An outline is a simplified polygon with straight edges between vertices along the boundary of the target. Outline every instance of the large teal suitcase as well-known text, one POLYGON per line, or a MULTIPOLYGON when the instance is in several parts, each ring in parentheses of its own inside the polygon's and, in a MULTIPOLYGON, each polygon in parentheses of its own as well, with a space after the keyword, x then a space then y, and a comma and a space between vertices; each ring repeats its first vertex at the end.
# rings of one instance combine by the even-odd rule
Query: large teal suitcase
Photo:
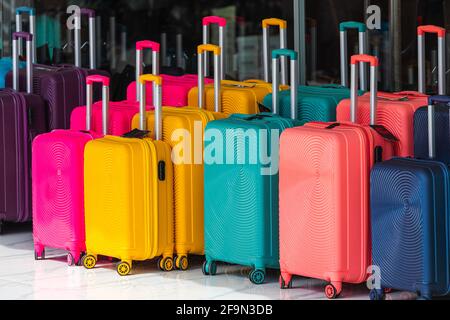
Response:
POLYGON ((273 114, 263 113, 256 115, 233 115, 229 118, 210 122, 206 128, 205 143, 205 170, 204 174, 205 184, 205 247, 206 261, 203 266, 203 274, 208 275, 215 275, 217 271, 217 261, 253 267, 249 277, 254 284, 262 284, 265 279, 266 268, 279 269, 278 186, 279 181, 278 168, 279 137, 283 131, 296 125, 295 115, 290 119, 273 114), (216 135, 223 137, 218 139, 216 135))

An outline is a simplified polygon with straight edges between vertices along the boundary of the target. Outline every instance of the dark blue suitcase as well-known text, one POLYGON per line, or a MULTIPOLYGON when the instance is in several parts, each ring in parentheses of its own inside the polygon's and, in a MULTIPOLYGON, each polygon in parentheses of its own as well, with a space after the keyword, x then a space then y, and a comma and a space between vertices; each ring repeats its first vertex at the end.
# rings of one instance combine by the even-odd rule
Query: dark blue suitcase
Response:
MULTIPOLYGON (((373 300, 379 300, 384 298, 386 289, 416 292, 420 299, 430 299, 435 296, 443 296, 450 293, 450 280, 449 249, 450 245, 449 168, 444 163, 433 160, 421 160, 406 158, 399 158, 377 164, 372 170, 371 179, 371 196, 373 265, 379 267, 381 279, 381 288, 372 289, 369 297, 373 300)), ((435 159, 435 140, 431 139, 431 144, 427 143, 429 159, 435 159)), ((434 122, 430 121, 429 130, 425 127, 425 131, 431 132, 434 138, 434 122)), ((434 107, 428 107, 434 120, 434 107)))
MULTIPOLYGON (((436 132, 438 133, 436 136, 436 156, 435 160, 441 161, 449 165, 450 165, 450 96, 435 96, 430 98, 434 101, 435 107, 434 117, 436 132)), ((427 128, 428 124, 428 107, 425 106, 417 110, 414 117, 414 129, 415 157, 421 159, 428 159, 428 132, 427 128)))

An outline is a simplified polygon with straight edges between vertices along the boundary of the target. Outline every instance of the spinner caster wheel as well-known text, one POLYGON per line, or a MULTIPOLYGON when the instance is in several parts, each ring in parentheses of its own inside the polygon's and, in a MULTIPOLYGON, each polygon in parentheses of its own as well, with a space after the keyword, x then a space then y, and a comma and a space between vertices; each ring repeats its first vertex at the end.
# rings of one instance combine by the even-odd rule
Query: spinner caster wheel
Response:
POLYGON ((164 258, 160 258, 158 261, 158 266, 161 271, 170 272, 168 271, 173 271, 174 267, 174 263, 172 258, 171 257, 168 257, 164 258))
POLYGON ((280 277, 280 281, 279 279, 280 287, 283 290, 292 289, 293 287, 293 282, 292 278, 289 282, 290 283, 286 283, 283 277, 281 275, 280 277))
POLYGON ((176 257, 175 261, 175 265, 177 269, 183 271, 187 271, 189 268, 189 262, 187 257, 185 256, 179 256, 181 257, 176 257))
POLYGON ((385 299, 385 295, 384 290, 380 290, 374 289, 372 290, 371 290, 369 295, 370 299, 370 300, 375 301, 380 301, 385 299))
POLYGON ((44 249, 40 252, 39 253, 36 249, 35 252, 35 260, 37 261, 41 260, 45 260, 45 249, 44 249))
POLYGON ((332 300, 338 298, 341 292, 338 291, 336 287, 332 284, 328 284, 325 288, 325 294, 328 299, 332 300))
POLYGON ((205 261, 202 268, 202 271, 204 275, 215 276, 217 273, 217 266, 216 262, 212 261, 211 262, 205 261))
POLYGON ((72 253, 68 253, 67 256, 67 262, 68 266, 70 266, 71 267, 76 265, 76 262, 74 257, 72 253))
POLYGON ((94 256, 90 255, 86 255, 85 257, 84 255, 82 262, 83 266, 87 269, 92 269, 96 266, 97 260, 94 256))
POLYGON ((117 264, 117 273, 121 276, 126 276, 130 274, 131 272, 131 265, 127 262, 121 262, 117 264))
POLYGON ((256 285, 260 285, 264 283, 265 279, 265 273, 263 270, 259 270, 258 269, 251 271, 249 275, 249 278, 252 283, 256 285))

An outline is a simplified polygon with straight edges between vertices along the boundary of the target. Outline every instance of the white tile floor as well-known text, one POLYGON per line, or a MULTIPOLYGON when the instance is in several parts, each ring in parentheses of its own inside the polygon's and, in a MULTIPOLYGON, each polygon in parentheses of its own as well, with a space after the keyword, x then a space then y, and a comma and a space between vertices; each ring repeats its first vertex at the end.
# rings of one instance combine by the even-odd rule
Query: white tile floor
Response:
MULTIPOLYGON (((175 271, 168 273, 162 273, 156 269, 156 262, 148 262, 135 265, 133 276, 121 277, 117 275, 113 264, 105 262, 94 270, 86 270, 82 267, 68 267, 65 262, 66 258, 65 253, 57 250, 46 249, 47 261, 34 261, 31 226, 6 225, 5 234, 0 237, 0 299, 54 299, 61 300, 84 299, 94 300, 101 299, 111 299, 115 300, 130 299, 136 300, 145 299, 206 300, 220 299, 225 300, 261 300, 324 299, 323 282, 297 278, 294 283, 295 290, 280 290, 278 286, 278 274, 274 271, 269 274, 267 284, 260 286, 252 285, 247 279, 248 270, 233 266, 219 266, 218 275, 214 277, 204 277, 201 270, 202 258, 195 258, 192 262, 192 268, 186 272, 175 271)), ((367 299, 367 289, 363 286, 351 286, 345 286, 342 299, 367 299)), ((390 296, 395 299, 411 298, 411 295, 397 294, 390 296)))

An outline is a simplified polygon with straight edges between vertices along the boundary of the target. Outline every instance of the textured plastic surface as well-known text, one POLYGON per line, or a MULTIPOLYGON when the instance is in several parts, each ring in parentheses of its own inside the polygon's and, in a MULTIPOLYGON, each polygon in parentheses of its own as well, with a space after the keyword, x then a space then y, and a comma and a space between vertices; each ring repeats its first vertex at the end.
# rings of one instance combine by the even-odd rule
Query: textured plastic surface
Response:
POLYGON ((32 217, 31 176, 31 142, 37 135, 46 131, 45 110, 45 104, 39 96, 27 94, 18 93, 10 89, 0 90, 0 155, 0 180, 0 221, 19 222, 29 221, 32 217))
POLYGON ((450 242, 449 228, 450 224, 449 199, 449 172, 447 166, 439 162, 425 160, 403 159, 395 159, 376 165, 373 170, 371 180, 371 197, 373 252, 373 263, 381 268, 382 275, 381 284, 384 288, 415 292, 427 298, 448 294, 450 290, 449 249, 450 242))
MULTIPOLYGON (((377 118, 377 124, 381 125, 388 129, 399 141, 395 146, 395 155, 402 157, 414 157, 414 113, 421 107, 427 105, 427 100, 428 96, 419 93, 411 92, 401 92, 394 94, 389 94, 378 92, 378 103, 376 116, 377 118)), ((358 113, 357 118, 359 123, 367 125, 370 123, 370 94, 365 94, 358 99, 358 113)), ((344 122, 350 120, 350 99, 341 101, 337 108, 337 121, 344 122)))
MULTIPOLYGON (((279 268, 278 187, 278 167, 274 162, 273 175, 262 175, 262 170, 269 167, 262 163, 260 159, 252 164, 226 164, 227 154, 223 154, 218 160, 225 164, 205 164, 205 250, 207 262, 218 261, 250 266, 256 269, 279 268)), ((267 150, 261 151, 269 156, 273 139, 271 130, 276 130, 280 133, 287 128, 293 127, 293 121, 271 114, 262 114, 258 116, 247 116, 237 115, 227 119, 215 121, 208 124, 207 130, 219 130, 225 137, 227 130, 242 130, 233 144, 233 150, 227 149, 228 141, 223 141, 223 149, 235 153, 235 160, 242 159, 249 161, 249 155, 258 155, 258 149, 268 142, 267 150), (258 135, 255 146, 243 141, 246 130, 268 130, 269 136, 262 139, 258 135)), ((205 142, 205 149, 210 148, 211 142, 205 142)))
POLYGON ((286 283, 289 283, 293 275, 322 279, 331 282, 339 293, 342 288, 342 283, 363 283, 367 277, 367 269, 371 264, 371 247, 369 223, 369 204, 370 171, 375 162, 376 147, 382 147, 382 160, 391 159, 394 146, 369 127, 349 123, 338 125, 331 123, 310 123, 303 127, 288 129, 282 134, 280 149, 280 261, 282 275, 286 283))

